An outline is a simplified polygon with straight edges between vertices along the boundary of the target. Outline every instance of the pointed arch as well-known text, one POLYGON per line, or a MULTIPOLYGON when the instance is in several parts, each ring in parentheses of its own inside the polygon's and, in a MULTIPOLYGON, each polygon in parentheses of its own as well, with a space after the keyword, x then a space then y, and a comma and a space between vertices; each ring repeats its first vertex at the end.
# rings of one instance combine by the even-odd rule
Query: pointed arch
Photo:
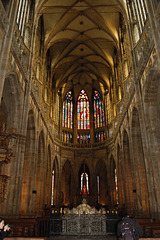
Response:
POLYGON ((23 99, 22 101, 21 90, 19 83, 17 74, 13 72, 13 73, 8 74, 5 79, 3 91, 2 101, 5 104, 7 113, 7 129, 13 128, 18 130, 19 129, 22 109, 23 99), (11 103, 13 104, 10 104, 11 103))
POLYGON ((109 198, 110 203, 109 204, 111 208, 112 206, 112 208, 118 204, 118 199, 117 182, 117 170, 115 160, 112 154, 110 157, 109 166, 108 173, 109 189, 109 194, 110 200, 109 198))
POLYGON ((61 183, 61 195, 60 204, 62 205, 66 205, 68 206, 72 204, 73 203, 74 189, 74 179, 73 170, 71 164, 69 160, 67 160, 63 166, 62 170, 61 183))
POLYGON ((59 173, 59 169, 57 155, 54 160, 51 174, 51 196, 50 194, 51 198, 51 205, 53 205, 57 206, 58 204, 58 187, 59 173))
POLYGON ((90 172, 88 166, 85 162, 85 160, 81 165, 79 171, 79 192, 82 193, 83 193, 83 191, 84 185, 86 188, 86 193, 89 194, 90 190, 90 172))
POLYGON ((104 161, 103 160, 99 160, 96 165, 95 168, 95 172, 94 177, 95 175, 94 183, 95 181, 95 187, 96 189, 94 190, 97 196, 96 199, 97 199, 97 203, 103 205, 107 205, 109 204, 108 199, 108 193, 109 189, 108 189, 107 172, 106 165, 104 161))

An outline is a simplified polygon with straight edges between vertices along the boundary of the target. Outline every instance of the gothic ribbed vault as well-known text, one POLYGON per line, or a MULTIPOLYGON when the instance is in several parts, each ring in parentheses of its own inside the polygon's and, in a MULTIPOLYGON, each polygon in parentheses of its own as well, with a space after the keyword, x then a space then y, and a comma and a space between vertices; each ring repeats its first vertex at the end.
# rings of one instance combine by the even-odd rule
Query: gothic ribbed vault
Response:
POLYGON ((63 0, 59 1, 42 1, 37 10, 37 16, 43 16, 44 26, 44 56, 48 52, 51 58, 51 74, 56 88, 59 89, 65 86, 66 90, 78 84, 79 84, 83 87, 86 83, 90 84, 94 83, 98 89, 100 87, 98 83, 101 83, 102 91, 110 88, 110 75, 112 75, 113 69, 113 56, 116 50, 119 54, 119 39, 118 34, 119 22, 122 10, 122 0, 120 4, 117 0, 109 1, 111 0, 104 0, 100 2, 93 0, 80 0, 76 1, 72 0, 70 1, 63 0))

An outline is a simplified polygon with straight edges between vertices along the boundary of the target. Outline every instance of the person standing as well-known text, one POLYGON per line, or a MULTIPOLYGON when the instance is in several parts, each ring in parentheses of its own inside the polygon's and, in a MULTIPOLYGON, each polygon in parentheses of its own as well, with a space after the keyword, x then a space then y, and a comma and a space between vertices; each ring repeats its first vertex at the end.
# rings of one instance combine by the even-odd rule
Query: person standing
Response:
POLYGON ((129 217, 129 215, 125 214, 123 215, 122 220, 118 223, 117 230, 117 235, 118 237, 122 237, 123 240, 138 240, 141 235, 142 237, 143 233, 143 232, 138 222, 134 219, 129 217))

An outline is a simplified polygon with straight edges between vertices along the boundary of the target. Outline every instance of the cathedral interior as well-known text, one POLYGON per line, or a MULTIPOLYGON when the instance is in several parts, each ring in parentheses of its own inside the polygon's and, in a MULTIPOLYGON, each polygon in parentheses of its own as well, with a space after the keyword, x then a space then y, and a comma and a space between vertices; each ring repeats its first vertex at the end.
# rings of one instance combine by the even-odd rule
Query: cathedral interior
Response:
MULTIPOLYGON (((77 211, 77 206, 87 206, 84 211, 103 212, 114 216, 124 211, 138 220, 144 229, 144 236, 160 236, 160 64, 160 0, 6 0, 0 0, 0 215, 15 226, 13 236, 47 236, 50 219, 56 215, 61 220, 67 212, 77 211)), ((58 223, 54 231, 61 232, 58 223)))

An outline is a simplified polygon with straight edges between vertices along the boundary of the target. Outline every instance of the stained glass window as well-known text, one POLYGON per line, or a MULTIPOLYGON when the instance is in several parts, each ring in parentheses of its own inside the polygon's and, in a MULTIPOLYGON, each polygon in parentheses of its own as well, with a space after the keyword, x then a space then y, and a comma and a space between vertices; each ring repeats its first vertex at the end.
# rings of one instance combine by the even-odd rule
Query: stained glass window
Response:
POLYGON ((82 133, 81 134, 77 134, 77 140, 79 144, 89 144, 90 142, 90 134, 82 133))
POLYGON ((86 173, 82 173, 81 176, 81 192, 84 194, 89 194, 89 186, 88 181, 89 183, 88 178, 88 174, 86 173))
POLYGON ((104 108, 103 101, 101 99, 99 92, 96 90, 94 90, 94 123, 95 129, 105 126, 104 112, 104 108))
POLYGON ((63 114, 62 123, 62 127, 73 129, 73 95, 72 91, 69 91, 66 95, 65 99, 63 103, 63 114))
POLYGON ((58 95, 56 99, 55 110, 56 114, 55 115, 55 122, 58 126, 59 120, 59 98, 58 95))
POLYGON ((95 142, 101 142, 105 140, 105 131, 100 131, 102 132, 96 132, 95 135, 95 142))
POLYGON ((83 90, 82 89, 78 98, 77 105, 77 128, 80 129, 90 129, 89 111, 89 102, 88 97, 85 91, 83 90))
POLYGON ((116 202, 118 205, 118 185, 117 174, 117 170, 115 168, 115 181, 116 195, 116 202))
POLYGON ((52 172, 52 182, 51 195, 51 205, 54 205, 54 184, 55 178, 54 180, 55 176, 54 169, 52 172))
POLYGON ((73 141, 73 134, 69 132, 65 131, 62 131, 62 141, 68 143, 72 143, 73 141))

